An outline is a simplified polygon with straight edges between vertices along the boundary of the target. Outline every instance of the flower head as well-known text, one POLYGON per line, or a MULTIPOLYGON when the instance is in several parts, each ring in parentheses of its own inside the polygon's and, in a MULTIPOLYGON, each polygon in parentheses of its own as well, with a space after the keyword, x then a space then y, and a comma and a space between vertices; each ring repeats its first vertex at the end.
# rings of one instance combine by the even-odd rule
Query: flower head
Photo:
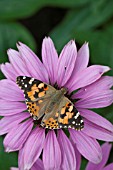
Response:
POLYGON ((1 64, 1 70, 5 76, 7 78, 0 81, 0 103, 1 101, 0 110, 0 115, 4 117, 0 121, 0 135, 7 134, 4 140, 4 145, 7 152, 15 151, 19 150, 19 170, 28 170, 36 163, 40 156, 42 157, 44 168, 46 170, 54 169, 61 170, 67 169, 68 170, 72 169, 75 170, 77 163, 77 157, 78 151, 88 160, 94 163, 99 163, 102 158, 102 150, 97 140, 113 141, 113 125, 105 119, 89 109, 94 108, 106 107, 113 102, 113 91, 109 89, 113 86, 113 77, 105 76, 101 76, 111 69, 107 66, 95 65, 88 67, 89 55, 89 50, 87 42, 82 46, 78 52, 74 41, 70 41, 63 49, 59 57, 59 58, 52 41, 50 38, 44 38, 42 46, 42 63, 38 58, 27 46, 22 43, 18 43, 17 46, 19 52, 11 49, 8 50, 8 54, 10 63, 1 64), (84 129, 81 131, 76 131, 73 129, 69 129, 70 140, 66 135, 62 129, 58 130, 56 135, 55 130, 48 130, 48 132, 44 129, 35 124, 32 118, 27 110, 23 93, 18 87, 16 83, 16 78, 21 75, 22 76, 28 76, 44 82, 53 86, 57 83, 58 88, 64 87, 68 89, 68 95, 75 90, 78 91, 72 95, 70 99, 74 99, 76 108, 82 116, 84 120, 84 129))

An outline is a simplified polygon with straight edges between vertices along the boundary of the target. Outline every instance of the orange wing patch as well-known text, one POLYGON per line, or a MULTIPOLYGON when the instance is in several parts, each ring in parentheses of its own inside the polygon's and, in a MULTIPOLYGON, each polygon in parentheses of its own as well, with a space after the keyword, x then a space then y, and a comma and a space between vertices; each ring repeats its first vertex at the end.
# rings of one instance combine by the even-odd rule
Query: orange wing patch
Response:
MULTIPOLYGON (((37 85, 35 84, 31 87, 31 91, 29 91, 27 92, 28 98, 32 101, 36 101, 38 97, 39 98, 44 97, 46 93, 46 91, 44 89, 44 83, 40 83, 37 88, 37 85)), ((47 89, 46 88, 46 90, 47 90, 47 89)))
POLYGON ((28 91, 27 94, 29 99, 30 97, 31 101, 35 101, 36 99, 35 94, 40 92, 39 91, 39 90, 37 86, 36 85, 35 83, 31 88, 31 91, 28 91))

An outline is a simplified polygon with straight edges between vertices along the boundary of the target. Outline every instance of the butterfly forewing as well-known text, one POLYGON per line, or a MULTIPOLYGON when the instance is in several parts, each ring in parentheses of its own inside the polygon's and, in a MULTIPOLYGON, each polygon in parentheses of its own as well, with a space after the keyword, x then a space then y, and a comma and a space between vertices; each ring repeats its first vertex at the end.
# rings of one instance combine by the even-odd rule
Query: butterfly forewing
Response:
POLYGON ((25 101, 29 112, 33 118, 38 120, 39 119, 44 115, 46 108, 47 105, 50 99, 53 92, 53 91, 57 91, 54 88, 47 84, 33 78, 24 76, 19 76, 18 78, 17 76, 17 81, 16 81, 19 87, 23 90, 25 98, 25 101))
POLYGON ((47 84, 42 82, 42 81, 29 77, 23 76, 19 76, 18 78, 17 76, 17 80, 16 82, 18 85, 24 92, 25 97, 26 101, 31 101, 33 102, 39 100, 41 98, 47 98, 51 97, 52 93, 57 90, 51 86, 47 84))

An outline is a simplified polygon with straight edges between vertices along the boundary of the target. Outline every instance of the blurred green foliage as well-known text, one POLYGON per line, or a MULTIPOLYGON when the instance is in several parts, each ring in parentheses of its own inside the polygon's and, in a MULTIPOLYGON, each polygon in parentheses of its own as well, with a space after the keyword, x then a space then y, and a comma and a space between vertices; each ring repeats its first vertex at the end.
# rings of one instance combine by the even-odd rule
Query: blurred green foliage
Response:
MULTIPOLYGON (((90 51, 90 57, 91 55, 90 62, 92 64, 102 64, 110 66, 113 69, 113 0, 71 0, 55 0, 57 1, 49 0, 19 0, 21 1, 15 0, 0 0, 0 63, 3 63, 9 60, 8 59, 6 53, 8 48, 16 48, 16 42, 21 41, 26 44, 35 51, 37 46, 35 37, 31 34, 32 30, 28 30, 22 23, 21 25, 20 19, 24 21, 27 18, 32 16, 40 10, 46 7, 52 7, 50 8, 57 7, 61 9, 61 10, 65 9, 67 11, 64 17, 61 22, 57 24, 54 28, 51 28, 51 32, 47 32, 52 38, 55 44, 58 51, 59 52, 65 44, 71 39, 76 39, 77 45, 81 46, 85 41, 89 41, 90 51)), ((2 142, 2 138, 0 138, 0 170, 9 170, 9 166, 17 166, 17 154, 13 153, 9 154, 4 153, 2 142)), ((104 109, 96 109, 96 112, 110 120, 113 124, 113 105, 104 109)), ((85 170, 86 160, 84 158, 81 170, 85 170)), ((113 76, 113 70, 111 70, 109 74, 113 76)), ((36 23, 36 26, 39 27, 41 23, 36 23)), ((110 157, 110 161, 113 161, 111 158, 110 157)), ((47 22, 51 22, 50 20, 47 22)))
POLYGON ((3 140, 0 136, 0 170, 10 170, 8 169, 12 166, 17 167, 18 166, 17 163, 17 153, 8 153, 4 152, 4 149, 2 145, 3 145, 3 140))

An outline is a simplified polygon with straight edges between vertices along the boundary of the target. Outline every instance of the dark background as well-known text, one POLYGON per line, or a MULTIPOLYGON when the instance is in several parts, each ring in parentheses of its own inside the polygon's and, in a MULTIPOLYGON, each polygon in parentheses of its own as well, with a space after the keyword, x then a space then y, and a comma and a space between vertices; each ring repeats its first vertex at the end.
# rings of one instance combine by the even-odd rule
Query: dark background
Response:
MULTIPOLYGON (((90 52, 90 64, 100 64, 107 65, 113 68, 113 0, 55 0, 57 1, 51 0, 0 0, 0 64, 4 63, 8 60, 6 52, 8 48, 12 48, 16 49, 16 42, 20 41, 28 45, 33 51, 37 53, 41 59, 41 47, 42 41, 45 36, 50 36, 53 40, 55 44, 56 48, 59 54, 64 45, 71 39, 75 39, 78 49, 85 41, 89 42, 90 52)), ((0 170, 9 170, 9 166, 17 166, 17 153, 4 153, 4 149, 2 143, 3 139, 4 138, 0 137, 0 170)), ((105 117, 113 123, 113 106, 102 109, 96 109, 96 112, 105 117)), ((87 161, 83 158, 81 170, 84 170, 87 161)), ((113 162, 113 155, 112 152, 110 157, 109 162, 113 162)), ((108 74, 113 76, 113 69, 108 74)), ((1 72, 0 77, 2 80, 3 76, 1 72)))

